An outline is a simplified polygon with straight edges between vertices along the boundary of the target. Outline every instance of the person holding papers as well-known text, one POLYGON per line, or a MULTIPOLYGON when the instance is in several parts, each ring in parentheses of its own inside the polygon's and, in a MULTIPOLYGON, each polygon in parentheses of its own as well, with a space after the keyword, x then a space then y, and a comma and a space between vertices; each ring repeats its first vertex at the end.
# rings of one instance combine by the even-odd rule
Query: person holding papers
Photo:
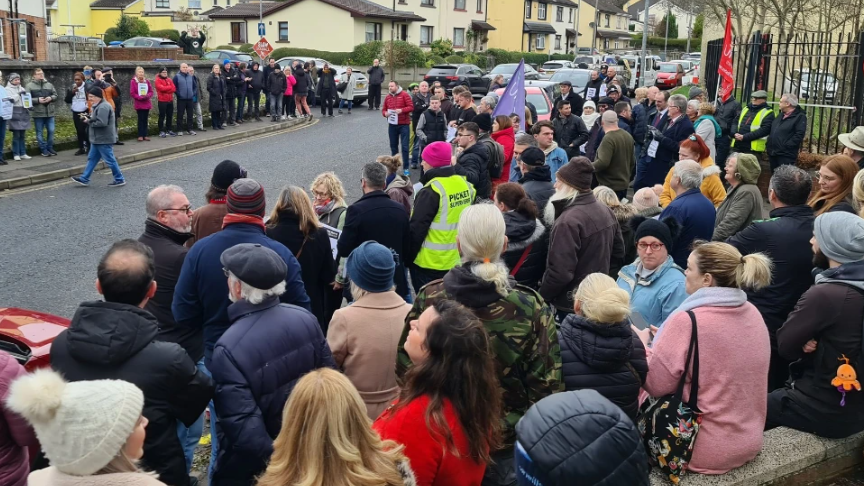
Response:
POLYGON ((25 135, 30 126, 30 114, 29 110, 32 106, 32 98, 21 84, 21 79, 20 75, 16 73, 12 73, 9 77, 8 83, 6 87, 6 96, 11 99, 13 104, 13 112, 9 124, 9 129, 13 132, 12 151, 15 162, 32 158, 26 154, 25 135))
POLYGON ((137 119, 138 141, 149 141, 148 132, 148 122, 149 112, 152 108, 152 99, 154 91, 150 82, 145 76, 144 68, 138 66, 135 71, 135 76, 130 82, 130 94, 134 101, 133 106, 137 114, 137 119))
POLYGON ((411 175, 408 169, 409 159, 408 149, 409 145, 411 114, 414 108, 411 96, 394 80, 389 82, 389 91, 383 103, 382 114, 388 121, 388 129, 391 151, 391 155, 399 154, 399 146, 401 142, 401 148, 403 167, 403 175, 407 176, 411 175))

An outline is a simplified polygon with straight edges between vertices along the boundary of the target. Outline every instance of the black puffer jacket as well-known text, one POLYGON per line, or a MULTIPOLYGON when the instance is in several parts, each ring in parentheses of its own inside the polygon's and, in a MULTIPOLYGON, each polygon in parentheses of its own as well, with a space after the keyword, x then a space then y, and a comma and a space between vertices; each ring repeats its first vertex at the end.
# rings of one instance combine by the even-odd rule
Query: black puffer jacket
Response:
POLYGON ((539 219, 532 219, 517 212, 511 211, 503 214, 506 228, 505 233, 508 239, 508 246, 502 257, 506 265, 512 272, 530 244, 531 247, 525 260, 514 277, 517 282, 535 290, 539 289, 539 283, 545 271, 548 248, 548 230, 539 219))
POLYGON ((491 182, 488 168, 489 156, 488 151, 482 143, 476 143, 465 150, 458 156, 455 170, 457 174, 465 176, 468 181, 474 186, 477 193, 477 198, 488 199, 491 197, 491 182))
POLYGON ((303 68, 302 64, 299 64, 293 68, 292 72, 295 78, 296 82, 293 89, 293 92, 302 96, 306 96, 308 94, 309 86, 307 82, 306 73, 303 68))
MULTIPOLYGON (((260 69, 246 69, 245 76, 252 79, 248 83, 247 89, 254 91, 260 91, 264 86, 264 73, 260 69)), ((257 62, 252 64, 253 67, 258 64, 257 62)))
POLYGON ((612 324, 597 323, 579 315, 570 314, 562 324, 559 333, 559 338, 562 354, 562 375, 566 390, 594 389, 620 407, 631 419, 635 419, 638 408, 638 393, 647 376, 648 368, 645 349, 638 337, 632 331, 628 321, 612 324))
POLYGON ((156 318, 148 312, 131 305, 97 301, 83 303, 77 310, 68 329, 60 333, 52 344, 51 355, 51 366, 69 381, 117 379, 132 383, 142 390, 145 399, 143 413, 149 420, 144 446, 143 467, 159 474, 159 480, 171 486, 187 486, 189 482, 184 455, 176 430, 178 420, 190 427, 198 418, 215 392, 212 380, 200 371, 179 344, 156 341, 158 329, 156 318))

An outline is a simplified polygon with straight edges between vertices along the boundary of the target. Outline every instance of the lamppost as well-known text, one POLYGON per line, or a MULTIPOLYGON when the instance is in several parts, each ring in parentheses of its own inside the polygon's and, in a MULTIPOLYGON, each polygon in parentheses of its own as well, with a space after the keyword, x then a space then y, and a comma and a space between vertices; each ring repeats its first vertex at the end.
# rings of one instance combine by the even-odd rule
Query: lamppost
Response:
POLYGON ((75 34, 75 28, 85 27, 85 25, 79 24, 61 24, 61 26, 67 27, 71 27, 72 31, 72 35, 73 57, 73 61, 77 61, 77 48, 76 46, 77 42, 77 38, 75 34))

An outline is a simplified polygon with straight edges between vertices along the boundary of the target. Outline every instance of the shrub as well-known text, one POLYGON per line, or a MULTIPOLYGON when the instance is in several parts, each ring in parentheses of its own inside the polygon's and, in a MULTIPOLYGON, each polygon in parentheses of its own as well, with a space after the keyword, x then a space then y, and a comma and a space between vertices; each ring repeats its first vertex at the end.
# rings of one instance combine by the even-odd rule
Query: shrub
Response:
POLYGON ((428 63, 431 63, 430 68, 431 66, 432 65, 438 65, 446 63, 446 61, 443 57, 435 55, 429 55, 427 58, 428 63))
POLYGON ((347 64, 351 56, 351 53, 345 52, 332 52, 298 48, 285 47, 276 49, 269 56, 277 60, 281 58, 294 56, 320 58, 337 65, 342 65, 347 64))
MULTIPOLYGON (((648 36, 647 47, 663 48, 666 44, 665 37, 648 36)), ((668 48, 673 49, 685 49, 687 45, 687 39, 676 39, 670 38, 668 41, 668 48)), ((642 36, 641 33, 633 36, 631 43, 635 46, 641 46, 642 40, 642 36)), ((698 49, 701 44, 701 38, 690 39, 691 50, 694 46, 698 49)))
POLYGON ((456 64, 460 64, 465 62, 464 58, 461 57, 456 55, 452 55, 445 58, 445 62, 456 64))
POLYGON ((439 38, 439 39, 433 41, 430 46, 431 54, 441 57, 445 58, 454 54, 453 43, 448 39, 439 38))
POLYGON ((401 67, 426 65, 426 60, 425 53, 417 46, 404 41, 397 41, 391 42, 389 41, 384 43, 383 59, 388 63, 396 67, 401 67))
POLYGON ((384 45, 383 41, 373 41, 356 45, 351 55, 352 62, 361 65, 371 65, 376 58, 381 59, 384 45))
POLYGON ((252 44, 247 43, 241 45, 236 49, 240 52, 249 54, 254 53, 253 46, 252 44))
POLYGON ((150 36, 154 37, 165 38, 170 39, 178 43, 180 37, 180 33, 176 30, 170 29, 163 29, 161 30, 154 30, 150 32, 150 36))
POLYGON ((225 45, 220 45, 222 46, 218 46, 210 50, 235 50, 235 46, 225 45))
POLYGON ((115 26, 106 30, 104 40, 106 44, 113 41, 123 41, 133 37, 144 36, 150 36, 151 34, 149 26, 146 22, 138 18, 132 17, 124 14, 120 16, 115 26))

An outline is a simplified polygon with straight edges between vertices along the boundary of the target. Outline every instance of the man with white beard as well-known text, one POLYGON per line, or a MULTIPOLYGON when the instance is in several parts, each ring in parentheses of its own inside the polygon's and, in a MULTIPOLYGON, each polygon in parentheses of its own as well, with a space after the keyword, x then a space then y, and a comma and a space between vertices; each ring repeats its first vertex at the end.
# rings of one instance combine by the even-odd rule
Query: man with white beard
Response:
MULTIPOLYGON (((204 348, 202 327, 177 326, 171 310, 176 283, 188 251, 184 243, 192 237, 192 207, 182 188, 175 185, 159 185, 147 195, 145 229, 138 241, 149 246, 154 252, 156 292, 143 308, 157 318, 159 328, 157 340, 179 344, 197 365, 199 369, 203 367, 204 348)), ((178 423, 178 435, 186 457, 187 474, 190 470, 195 448, 202 434, 203 413, 198 421, 191 427, 178 423)))
POLYGON ((608 274, 613 261, 619 265, 623 263, 625 251, 621 230, 611 209, 596 200, 590 188, 594 169, 590 159, 581 156, 573 158, 558 170, 555 186, 556 191, 544 209, 544 221, 551 227, 549 251, 546 270, 538 293, 556 309, 556 321, 560 323, 569 314, 573 313, 574 305, 573 293, 587 275, 597 272, 608 274))

